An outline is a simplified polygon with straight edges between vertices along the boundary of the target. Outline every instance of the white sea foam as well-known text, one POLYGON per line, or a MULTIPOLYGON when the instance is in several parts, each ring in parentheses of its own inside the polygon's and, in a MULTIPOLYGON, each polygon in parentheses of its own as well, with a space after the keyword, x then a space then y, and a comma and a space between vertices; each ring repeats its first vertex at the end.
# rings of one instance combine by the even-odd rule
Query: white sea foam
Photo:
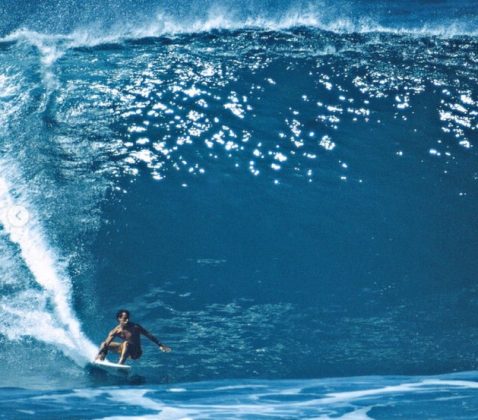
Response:
POLYGON ((34 46, 39 51, 43 80, 46 88, 51 91, 58 87, 58 83, 52 68, 53 64, 66 52, 68 46, 63 45, 64 37, 60 35, 54 35, 39 33, 25 29, 21 29, 9 35, 5 38, 3 40, 7 42, 11 41, 24 42, 34 46))
MULTIPOLYGON (((473 36, 477 34, 476 30, 468 30, 460 21, 443 24, 426 24, 418 26, 389 27, 379 23, 373 19, 364 17, 358 19, 345 16, 339 16, 332 18, 313 8, 286 10, 281 16, 272 18, 258 16, 241 18, 229 10, 216 7, 209 10, 206 17, 187 20, 178 20, 162 12, 156 14, 147 25, 133 26, 126 26, 127 30, 123 32, 123 36, 138 38, 159 36, 167 34, 176 34, 206 32, 214 30, 230 30, 249 29, 253 28, 263 30, 285 30, 296 27, 309 27, 337 33, 363 33, 378 32, 424 36, 435 36, 450 37, 462 35, 468 35, 473 36)), ((90 38, 83 32, 84 39, 90 38)))
POLYGON ((128 22, 111 26, 106 28, 102 25, 94 25, 78 28, 67 34, 50 34, 42 33, 26 28, 19 28, 0 40, 2 42, 26 41, 38 48, 42 64, 49 68, 68 48, 88 47, 145 38, 209 32, 216 30, 229 30, 254 29, 272 31, 281 31, 299 27, 309 27, 340 34, 363 33, 387 33, 399 35, 420 36, 434 36, 446 38, 458 36, 474 36, 478 35, 478 30, 468 28, 459 21, 435 24, 424 24, 420 26, 410 26, 394 27, 384 25, 370 18, 352 18, 345 16, 339 16, 332 18, 313 9, 284 11, 281 16, 272 18, 258 16, 241 18, 229 10, 213 7, 203 18, 178 19, 163 12, 152 13, 149 20, 139 22, 128 22))
POLYGON ((351 402, 360 399, 386 395, 387 394, 397 394, 420 391, 425 392, 432 392, 440 388, 448 389, 451 387, 475 389, 478 388, 478 383, 473 381, 455 380, 429 379, 424 379, 426 380, 389 386, 373 389, 368 389, 353 391, 340 392, 327 394, 325 398, 314 401, 323 404, 335 404, 339 402, 351 402))
MULTIPOLYGON (((16 186, 15 191, 6 178, 8 174, 13 175, 13 167, 5 162, 0 162, 0 223, 8 239, 17 250, 22 262, 31 274, 38 287, 21 291, 11 296, 4 296, 0 303, 3 320, 0 324, 0 333, 11 339, 17 339, 28 336, 53 345, 77 363, 83 365, 94 357, 95 347, 83 333, 71 307, 71 282, 55 251, 50 247, 40 224, 36 217, 33 209, 25 196, 25 191, 16 186)), ((8 283, 20 283, 21 279, 8 279, 8 283)))
POLYGON ((471 390, 476 389, 478 384, 471 379, 476 377, 476 372, 428 377, 390 377, 384 376, 297 380, 284 381, 278 380, 243 380, 239 382, 230 380, 184 384, 184 388, 170 388, 166 386, 85 388, 67 392, 37 395, 32 398, 41 401, 40 407, 44 404, 50 409, 67 407, 80 402, 90 410, 105 419, 169 419, 263 418, 290 418, 364 420, 372 418, 369 414, 375 408, 381 408, 383 415, 400 412, 404 408, 410 413, 422 414, 424 406, 429 408, 431 418, 441 413, 442 406, 436 406, 436 401, 446 401, 460 398, 465 403, 473 404, 475 399, 471 390), (172 389, 183 392, 187 390, 187 394, 171 396, 172 389), (105 403, 110 407, 106 412, 105 403))

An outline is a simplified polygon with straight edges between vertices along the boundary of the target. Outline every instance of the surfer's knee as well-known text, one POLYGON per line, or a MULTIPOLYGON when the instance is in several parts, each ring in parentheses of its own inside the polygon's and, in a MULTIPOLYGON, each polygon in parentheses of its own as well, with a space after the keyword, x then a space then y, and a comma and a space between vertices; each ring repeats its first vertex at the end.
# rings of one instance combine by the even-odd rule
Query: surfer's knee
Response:
POLYGON ((104 360, 106 356, 108 351, 107 347, 102 344, 101 348, 98 354, 98 356, 100 360, 104 360))
POLYGON ((126 341, 122 343, 120 348, 120 352, 123 356, 124 355, 128 354, 129 343, 126 341))

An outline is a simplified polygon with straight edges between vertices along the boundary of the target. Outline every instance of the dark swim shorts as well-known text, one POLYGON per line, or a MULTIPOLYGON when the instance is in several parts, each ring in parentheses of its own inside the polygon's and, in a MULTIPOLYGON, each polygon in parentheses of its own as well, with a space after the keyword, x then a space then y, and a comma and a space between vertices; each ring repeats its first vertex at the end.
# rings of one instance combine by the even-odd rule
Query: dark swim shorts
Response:
MULTIPOLYGON (((139 346, 131 345, 131 343, 128 347, 128 356, 132 359, 136 359, 140 358, 142 354, 142 350, 139 346)), ((125 346, 126 341, 123 341, 118 348, 118 353, 121 354, 123 350, 124 344, 125 346)))

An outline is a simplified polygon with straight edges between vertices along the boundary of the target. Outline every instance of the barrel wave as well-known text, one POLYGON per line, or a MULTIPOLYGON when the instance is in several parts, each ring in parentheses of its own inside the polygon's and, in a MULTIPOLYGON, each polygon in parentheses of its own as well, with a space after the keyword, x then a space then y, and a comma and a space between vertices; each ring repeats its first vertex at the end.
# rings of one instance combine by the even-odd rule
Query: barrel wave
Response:
POLYGON ((256 418, 371 418, 420 417, 432 411, 438 418, 471 417, 476 401, 475 345, 478 325, 477 250, 478 15, 472 2, 439 2, 295 1, 176 2, 86 1, 81 3, 66 1, 6 2, 0 9, 0 289, 0 403, 10 418, 59 416, 68 408, 73 418, 99 418, 134 415, 146 418, 256 418), (174 350, 164 355, 151 343, 144 342, 144 354, 129 379, 100 374, 86 366, 115 322, 114 315, 120 306, 130 309, 132 317, 174 350), (89 407, 85 412, 74 404, 79 398, 89 407))

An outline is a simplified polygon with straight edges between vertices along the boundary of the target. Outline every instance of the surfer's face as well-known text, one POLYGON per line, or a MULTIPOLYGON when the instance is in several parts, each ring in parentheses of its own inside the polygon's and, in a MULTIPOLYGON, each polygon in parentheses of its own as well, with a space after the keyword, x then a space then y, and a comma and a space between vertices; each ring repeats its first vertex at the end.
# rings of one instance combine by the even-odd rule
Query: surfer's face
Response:
POLYGON ((127 314, 123 312, 118 318, 119 323, 123 326, 127 324, 129 320, 127 314))

